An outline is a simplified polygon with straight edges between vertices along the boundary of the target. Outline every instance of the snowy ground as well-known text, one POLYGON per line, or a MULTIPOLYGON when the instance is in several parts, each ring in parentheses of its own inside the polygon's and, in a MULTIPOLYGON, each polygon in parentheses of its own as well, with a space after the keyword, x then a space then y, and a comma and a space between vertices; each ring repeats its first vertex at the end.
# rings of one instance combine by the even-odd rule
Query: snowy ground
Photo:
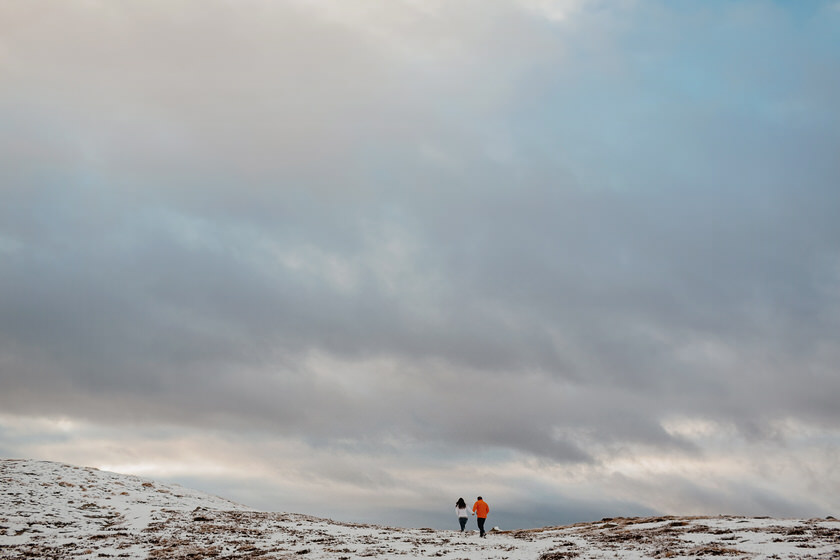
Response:
POLYGON ((483 540, 474 533, 425 529, 406 529, 342 523, 295 514, 259 512, 214 496, 134 477, 56 463, 24 460, 0 460, 0 559, 69 558, 109 558, 154 559, 187 558, 323 559, 346 560, 358 558, 401 559, 415 558, 529 560, 593 559, 597 560, 661 558, 694 559, 716 556, 738 559, 840 559, 840 524, 837 520, 748 518, 727 516, 710 518, 687 517, 619 518, 564 527, 492 532, 483 540))

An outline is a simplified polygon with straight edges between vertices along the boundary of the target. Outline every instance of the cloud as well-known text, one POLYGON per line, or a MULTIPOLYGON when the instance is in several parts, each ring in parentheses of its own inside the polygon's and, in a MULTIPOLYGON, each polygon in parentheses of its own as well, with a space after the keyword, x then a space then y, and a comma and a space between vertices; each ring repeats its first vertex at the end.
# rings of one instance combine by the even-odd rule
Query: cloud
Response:
MULTIPOLYGON (((78 454, 57 442, 30 448, 27 441, 58 437, 35 420, 65 418, 95 426, 120 426, 156 466, 174 444, 144 430, 171 429, 203 445, 186 446, 183 474, 216 438, 265 440, 273 435, 304 459, 283 472, 308 473, 311 495, 327 481, 350 504, 361 498, 375 511, 377 493, 410 486, 442 500, 487 473, 475 466, 443 489, 447 469, 475 458, 491 472, 492 490, 522 504, 542 493, 571 500, 570 476, 610 482, 616 496, 601 495, 593 482, 573 498, 627 511, 735 507, 736 469, 714 470, 715 460, 742 445, 755 446, 774 461, 794 450, 823 464, 828 460, 782 425, 791 422, 836 442, 836 410, 840 268, 837 220, 838 77, 831 21, 778 5, 674 7, 667 3, 531 2, 332 2, 223 4, 103 3, 0 7, 0 193, 0 403, 15 424, 31 418, 32 435, 3 434, 0 448, 84 463, 140 464, 97 454, 88 431, 74 440, 78 454), (650 472, 670 464, 678 499, 651 493, 650 472), (698 426, 728 426, 711 442, 675 421, 698 426), (505 492, 549 471, 542 489, 505 492)), ((748 507, 776 514, 830 506, 807 484, 787 493, 770 490, 806 472, 799 464, 779 476, 745 454, 742 459, 759 478, 748 507)), ((256 457, 265 465, 282 453, 231 443, 226 454, 256 457)), ((271 498, 306 508, 305 496, 287 484, 271 498)), ((244 466, 218 455, 221 480, 244 466)), ((247 484, 229 483, 244 495, 256 496, 247 484)), ((569 510, 544 506, 565 519, 569 510)))

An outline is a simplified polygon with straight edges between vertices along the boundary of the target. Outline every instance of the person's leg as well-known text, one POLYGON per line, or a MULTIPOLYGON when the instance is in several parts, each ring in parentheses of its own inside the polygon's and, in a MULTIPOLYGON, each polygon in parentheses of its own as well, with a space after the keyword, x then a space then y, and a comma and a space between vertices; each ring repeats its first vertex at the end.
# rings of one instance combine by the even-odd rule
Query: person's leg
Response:
POLYGON ((477 520, 478 525, 480 532, 480 536, 484 538, 485 532, 484 526, 486 519, 484 518, 480 518, 480 516, 477 520))
POLYGON ((466 523, 468 518, 462 517, 459 518, 459 519, 461 531, 462 533, 465 529, 466 523))

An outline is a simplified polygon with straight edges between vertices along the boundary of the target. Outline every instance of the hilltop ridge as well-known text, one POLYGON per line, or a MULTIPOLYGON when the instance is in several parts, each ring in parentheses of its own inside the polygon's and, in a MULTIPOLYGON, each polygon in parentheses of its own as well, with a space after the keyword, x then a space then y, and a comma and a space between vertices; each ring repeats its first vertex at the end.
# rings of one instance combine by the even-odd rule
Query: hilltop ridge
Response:
POLYGON ((780 519, 727 516, 711 517, 683 517, 617 518, 568 526, 492 532, 487 539, 478 539, 475 534, 427 529, 408 529, 338 522, 300 514, 260 512, 225 499, 173 485, 163 484, 137 477, 52 462, 4 459, 0 461, 0 559, 63 558, 207 558, 222 559, 243 558, 266 559, 297 558, 347 560, 354 558, 406 559, 417 558, 525 560, 687 558, 715 556, 743 559, 840 559, 840 522, 834 519, 780 519))

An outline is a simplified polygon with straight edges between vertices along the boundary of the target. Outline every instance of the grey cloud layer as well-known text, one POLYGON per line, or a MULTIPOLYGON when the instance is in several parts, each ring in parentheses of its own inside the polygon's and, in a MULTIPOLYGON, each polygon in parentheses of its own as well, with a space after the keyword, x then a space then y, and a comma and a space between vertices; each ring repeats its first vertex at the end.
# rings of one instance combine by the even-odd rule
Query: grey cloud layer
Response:
POLYGON ((593 462, 591 446, 628 442, 690 451, 691 446, 663 429, 661 421, 674 414, 734 422, 749 437, 770 437, 768 422, 791 417, 835 430, 840 318, 839 113, 838 51, 828 43, 833 24, 817 17, 800 22, 814 39, 788 22, 781 8, 734 13, 715 27, 715 49, 707 53, 706 28, 656 2, 616 19, 584 9, 568 22, 550 23, 510 2, 477 14, 461 6, 427 14, 404 7, 371 12, 368 20, 287 3, 249 4, 238 10, 213 2, 172 8, 156 3, 9 5, 1 13, 0 155, 0 370, 2 407, 23 414, 61 414, 252 427, 325 440, 389 434, 450 444, 510 448, 560 461, 593 462), (351 381, 342 386, 315 359, 322 355, 351 381), (768 30, 791 37, 792 52, 781 52, 768 30))

